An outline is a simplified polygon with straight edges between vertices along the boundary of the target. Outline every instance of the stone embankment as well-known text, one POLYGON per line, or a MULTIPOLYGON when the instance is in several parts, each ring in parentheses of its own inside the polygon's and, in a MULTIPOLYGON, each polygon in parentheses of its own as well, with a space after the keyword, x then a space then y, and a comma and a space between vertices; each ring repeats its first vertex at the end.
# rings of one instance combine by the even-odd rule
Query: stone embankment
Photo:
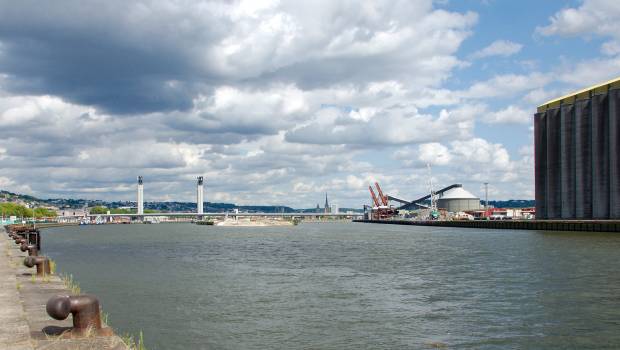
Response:
MULTIPOLYGON (((36 266, 29 268, 23 264, 29 253, 20 251, 20 245, 16 244, 14 239, 8 237, 4 229, 0 227, 0 349, 17 350, 44 349, 49 350, 72 349, 104 349, 125 350, 129 349, 119 336, 114 335, 106 325, 102 325, 106 335, 89 327, 87 332, 79 334, 75 330, 71 313, 81 306, 73 302, 70 296, 77 295, 71 291, 63 280, 54 274, 47 274, 43 276, 37 276, 36 266), (49 316, 45 306, 51 298, 59 295, 64 295, 58 304, 57 312, 69 314, 64 320, 58 320, 49 316)), ((41 257, 45 251, 43 242, 42 251, 38 252, 41 257)), ((37 259, 31 259, 32 264, 37 259)))

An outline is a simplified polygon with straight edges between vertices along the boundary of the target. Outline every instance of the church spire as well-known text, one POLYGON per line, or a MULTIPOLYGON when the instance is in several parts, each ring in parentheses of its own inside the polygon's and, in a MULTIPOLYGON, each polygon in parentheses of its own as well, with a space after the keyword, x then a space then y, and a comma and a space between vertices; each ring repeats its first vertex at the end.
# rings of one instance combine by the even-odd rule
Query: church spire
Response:
POLYGON ((325 203, 324 208, 326 213, 328 213, 330 208, 329 205, 328 201, 327 192, 325 195, 325 203))

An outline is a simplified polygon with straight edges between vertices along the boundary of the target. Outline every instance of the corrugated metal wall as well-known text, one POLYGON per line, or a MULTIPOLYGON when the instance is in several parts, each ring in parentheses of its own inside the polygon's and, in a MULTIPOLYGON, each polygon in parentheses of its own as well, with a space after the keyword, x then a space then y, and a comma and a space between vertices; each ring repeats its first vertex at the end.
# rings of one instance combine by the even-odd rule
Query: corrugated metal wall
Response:
POLYGON ((546 186, 547 176, 546 165, 546 113, 537 113, 534 118, 534 130, 535 152, 535 192, 536 214, 539 218, 547 218, 546 193, 546 186))
POLYGON ((592 135, 592 217, 598 219, 604 219, 609 217, 609 147, 608 104, 607 94, 598 94, 591 97, 592 135))
POLYGON ((592 184, 591 181, 592 170, 591 163, 591 137, 590 100, 580 100, 575 103, 575 159, 575 177, 576 185, 575 189, 576 211, 576 218, 591 218, 592 214, 591 189, 592 184))
POLYGON ((538 218, 546 219, 620 219, 620 160, 618 151, 620 147, 620 89, 597 88, 588 93, 580 93, 566 103, 539 111, 534 117, 536 208, 538 218))
POLYGON ((563 105, 560 110, 561 154, 561 216, 563 218, 575 218, 575 153, 574 130, 574 105, 563 105))
POLYGON ((620 218, 620 162, 618 150, 620 150, 620 90, 616 89, 609 92, 609 144, 610 156, 609 161, 610 173, 609 177, 610 195, 610 217, 615 218, 620 218))
POLYGON ((560 151, 561 141, 560 124, 560 110, 556 108, 547 111, 547 167, 547 216, 556 218, 561 216, 562 195, 561 188, 561 162, 560 151))

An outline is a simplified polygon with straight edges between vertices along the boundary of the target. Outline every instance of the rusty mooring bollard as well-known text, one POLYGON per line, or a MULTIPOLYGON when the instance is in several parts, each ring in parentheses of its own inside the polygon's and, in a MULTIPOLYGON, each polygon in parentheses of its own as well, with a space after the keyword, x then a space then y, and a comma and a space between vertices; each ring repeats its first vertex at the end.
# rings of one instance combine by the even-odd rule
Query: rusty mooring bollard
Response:
POLYGON ((24 259, 24 265, 30 268, 36 265, 36 271, 37 276, 41 276, 50 275, 51 273, 50 263, 48 258, 44 256, 29 256, 24 259))
POLYGON ((37 245, 23 243, 20 247, 20 249, 23 253, 24 252, 28 251, 29 256, 38 256, 38 250, 36 246, 37 245))
POLYGON ((73 317, 73 327, 70 336, 80 336, 89 335, 92 331, 99 335, 112 335, 112 330, 109 328, 102 328, 100 313, 99 302, 95 296, 89 295, 79 295, 75 296, 65 295, 58 295, 49 299, 46 305, 46 310, 49 316, 58 320, 63 320, 67 318, 70 313, 73 317))
POLYGON ((41 236, 39 231, 37 230, 32 231, 28 232, 27 237, 29 244, 31 244, 36 245, 37 249, 37 250, 41 250, 41 236))

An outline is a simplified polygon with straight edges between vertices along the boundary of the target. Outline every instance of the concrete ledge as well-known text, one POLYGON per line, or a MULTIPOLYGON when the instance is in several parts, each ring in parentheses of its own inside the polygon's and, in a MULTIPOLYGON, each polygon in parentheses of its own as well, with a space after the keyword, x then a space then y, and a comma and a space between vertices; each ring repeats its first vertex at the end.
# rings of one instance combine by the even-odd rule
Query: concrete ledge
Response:
POLYGON ((399 220, 353 220, 354 222, 384 224, 424 226, 447 227, 490 229, 532 230, 565 231, 596 232, 620 232, 620 220, 486 220, 464 221, 421 221, 399 220))

